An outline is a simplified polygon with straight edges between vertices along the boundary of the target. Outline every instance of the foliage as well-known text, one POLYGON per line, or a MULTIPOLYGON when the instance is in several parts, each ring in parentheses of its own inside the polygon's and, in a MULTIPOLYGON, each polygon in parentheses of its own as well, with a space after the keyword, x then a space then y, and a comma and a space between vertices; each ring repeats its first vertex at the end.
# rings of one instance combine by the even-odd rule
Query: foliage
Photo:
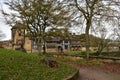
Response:
POLYGON ((59 67, 57 68, 50 68, 46 65, 41 63, 40 62, 39 60, 44 57, 47 57, 44 55, 39 56, 35 54, 27 54, 22 52, 10 50, 2 49, 0 49, 0 80, 63 80, 61 79, 65 78, 71 74, 76 71, 76 69, 60 62, 57 63, 59 63, 59 67))
MULTIPOLYGON (((104 44, 103 41, 108 41, 108 42, 112 40, 107 40, 107 39, 96 36, 95 36, 91 34, 89 35, 90 41, 90 47, 97 47, 100 43, 100 41, 103 45, 104 44)), ((81 43, 86 41, 85 34, 81 34, 77 36, 79 37, 81 43)), ((85 44, 84 43, 84 45, 85 45, 85 44)))
POLYGON ((69 39, 70 39, 71 35, 70 36, 70 32, 68 28, 52 28, 50 29, 46 32, 47 36, 47 37, 52 38, 52 37, 59 38, 62 40, 69 39))
POLYGON ((54 27, 62 26, 66 27, 70 26, 70 22, 71 18, 69 15, 69 13, 68 9, 67 9, 61 4, 59 0, 6 0, 8 1, 4 3, 12 10, 18 13, 18 16, 17 14, 12 12, 12 13, 3 12, 5 11, 3 10, 2 12, 6 20, 7 23, 8 21, 8 24, 14 24, 16 23, 15 21, 16 21, 20 21, 21 23, 25 25, 27 33, 29 33, 33 40, 35 41, 38 47, 39 53, 41 53, 42 48, 43 43, 45 44, 45 39, 46 35, 45 33, 47 28, 54 27), (11 19, 11 17, 14 18, 14 22, 13 19, 11 19), (33 36, 38 36, 36 37, 32 37, 33 36))

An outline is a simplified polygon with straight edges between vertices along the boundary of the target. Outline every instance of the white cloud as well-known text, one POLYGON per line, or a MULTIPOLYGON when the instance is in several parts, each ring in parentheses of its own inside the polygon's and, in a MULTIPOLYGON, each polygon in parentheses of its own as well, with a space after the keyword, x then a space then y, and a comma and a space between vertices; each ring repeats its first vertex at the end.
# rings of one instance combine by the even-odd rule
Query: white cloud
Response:
MULTIPOLYGON (((0 30, 4 33, 6 37, 3 39, 1 40, 10 40, 11 38, 11 27, 10 27, 4 23, 6 22, 3 21, 3 17, 1 13, 0 14, 0 30)), ((7 6, 6 6, 2 3, 6 0, 0 0, 0 9, 3 9, 8 12, 10 11, 7 6)))
POLYGON ((0 20, 0 30, 4 33, 6 37, 3 39, 1 40, 10 40, 11 38, 11 27, 10 27, 2 22, 0 20))

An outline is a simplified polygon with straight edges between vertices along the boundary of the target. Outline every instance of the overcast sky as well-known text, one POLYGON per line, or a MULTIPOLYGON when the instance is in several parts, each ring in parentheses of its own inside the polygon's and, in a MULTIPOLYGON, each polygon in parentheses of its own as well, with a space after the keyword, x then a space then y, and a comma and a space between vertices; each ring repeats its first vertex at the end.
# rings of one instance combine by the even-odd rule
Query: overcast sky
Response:
MULTIPOLYGON (((2 31, 6 36, 3 40, 2 38, 2 42, 4 40, 10 40, 11 38, 11 28, 8 24, 7 26, 3 20, 3 18, 0 12, 0 31, 2 31)), ((5 6, 4 1, 6 0, 0 0, 0 10, 1 8, 8 12, 11 10, 6 9, 9 7, 5 6)), ((75 29, 74 27, 74 31, 72 27, 71 29, 74 34, 76 32, 78 35, 80 31, 80 30, 77 26, 75 29)), ((0 41, 1 41, 1 40, 0 39, 0 41)))
MULTIPOLYGON (((2 18, 1 12, 0 15, 0 30, 7 36, 3 39, 1 40, 10 40, 11 38, 11 27, 10 27, 7 25, 5 23, 2 18)), ((1 6, 4 10, 8 10, 7 7, 2 3, 6 0, 0 0, 0 8, 1 10, 1 6)))
MULTIPOLYGON (((0 31, 1 31, 7 36, 2 40, 10 40, 11 38, 11 27, 10 27, 4 23, 3 18, 0 12, 0 31)), ((6 0, 0 0, 0 8, 1 10, 1 6, 5 11, 9 12, 11 10, 6 9, 8 8, 2 3, 6 0)), ((71 27, 71 31, 75 33, 80 34, 81 30, 80 28, 76 27, 72 28, 71 27)), ((111 32, 110 30, 109 32, 111 32)))

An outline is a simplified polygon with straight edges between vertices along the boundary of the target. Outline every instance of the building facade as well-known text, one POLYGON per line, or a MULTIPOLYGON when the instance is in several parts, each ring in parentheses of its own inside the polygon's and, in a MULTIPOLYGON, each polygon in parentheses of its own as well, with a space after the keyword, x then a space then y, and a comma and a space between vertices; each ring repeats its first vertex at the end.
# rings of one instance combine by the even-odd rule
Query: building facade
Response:
MULTIPOLYGON (((26 51, 28 53, 33 53, 38 52, 36 43, 28 36, 27 37, 25 33, 25 29, 24 25, 23 25, 19 23, 18 23, 11 29, 12 35, 12 42, 11 40, 12 48, 13 50, 17 50, 26 51)), ((70 50, 70 45, 69 41, 65 41, 59 38, 55 37, 50 40, 48 38, 45 43, 46 51, 47 52, 55 52, 59 51, 59 48, 58 47, 60 46, 62 51, 66 51, 70 50)))

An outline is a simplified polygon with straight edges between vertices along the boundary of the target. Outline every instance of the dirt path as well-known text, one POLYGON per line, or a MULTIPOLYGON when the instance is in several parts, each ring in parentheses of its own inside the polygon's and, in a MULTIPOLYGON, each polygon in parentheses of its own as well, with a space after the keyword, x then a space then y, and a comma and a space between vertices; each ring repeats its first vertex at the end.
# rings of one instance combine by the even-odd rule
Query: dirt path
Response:
POLYGON ((69 62, 67 63, 73 66, 74 66, 79 69, 80 77, 76 80, 120 80, 120 64, 112 63, 104 63, 103 61, 103 65, 99 66, 89 65, 77 63, 71 62, 69 62))
POLYGON ((112 72, 107 72, 102 70, 89 68, 81 68, 79 67, 80 76, 79 79, 76 80, 120 80, 120 74, 110 73, 112 72))

